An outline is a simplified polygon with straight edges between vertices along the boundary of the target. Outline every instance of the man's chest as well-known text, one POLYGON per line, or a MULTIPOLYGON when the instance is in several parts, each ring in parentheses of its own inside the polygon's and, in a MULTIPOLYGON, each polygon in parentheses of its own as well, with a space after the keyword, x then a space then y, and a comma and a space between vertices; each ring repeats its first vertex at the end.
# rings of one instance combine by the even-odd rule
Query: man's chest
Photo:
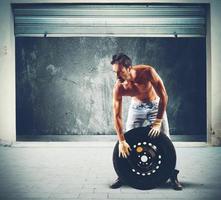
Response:
POLYGON ((129 91, 137 93, 144 93, 148 92, 148 91, 152 86, 150 82, 148 81, 144 81, 146 82, 137 82, 139 83, 135 82, 137 83, 133 82, 125 82, 123 85, 124 89, 128 91, 129 93, 129 91))

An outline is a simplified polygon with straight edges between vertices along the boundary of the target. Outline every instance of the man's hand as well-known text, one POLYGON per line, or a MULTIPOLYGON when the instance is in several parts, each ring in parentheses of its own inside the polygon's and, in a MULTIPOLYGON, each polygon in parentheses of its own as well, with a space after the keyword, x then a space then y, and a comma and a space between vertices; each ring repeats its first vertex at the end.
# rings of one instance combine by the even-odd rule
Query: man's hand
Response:
POLYGON ((156 137, 160 135, 160 131, 161 127, 162 119, 158 119, 158 117, 151 126, 151 130, 149 131, 148 135, 151 139, 151 137, 156 137))
POLYGON ((129 145, 126 141, 127 140, 122 140, 124 141, 119 141, 119 157, 120 157, 122 153, 122 157, 127 158, 128 155, 129 157, 129 149, 131 152, 131 149, 129 145))

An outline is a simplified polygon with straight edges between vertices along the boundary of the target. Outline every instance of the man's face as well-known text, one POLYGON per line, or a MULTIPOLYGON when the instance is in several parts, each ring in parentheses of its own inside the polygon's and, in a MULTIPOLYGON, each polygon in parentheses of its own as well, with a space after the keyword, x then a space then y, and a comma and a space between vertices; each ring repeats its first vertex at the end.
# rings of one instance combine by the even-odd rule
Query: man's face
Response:
POLYGON ((130 77, 130 75, 127 69, 123 66, 119 64, 113 64, 113 72, 117 74, 116 75, 117 79, 120 79, 120 81, 128 80, 130 77))

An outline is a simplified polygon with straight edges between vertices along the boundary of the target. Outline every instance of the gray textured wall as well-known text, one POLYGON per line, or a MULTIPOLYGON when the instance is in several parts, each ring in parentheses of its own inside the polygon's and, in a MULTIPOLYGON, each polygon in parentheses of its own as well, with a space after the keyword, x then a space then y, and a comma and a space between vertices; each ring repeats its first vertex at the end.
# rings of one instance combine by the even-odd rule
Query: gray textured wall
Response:
MULTIPOLYGON (((17 134, 114 134, 112 112, 112 89, 115 79, 110 63, 112 55, 118 52, 123 52, 129 55, 132 59, 134 64, 149 64, 155 67, 162 78, 164 82, 169 95, 168 114, 171 132, 173 134, 206 134, 206 72, 205 39, 200 38, 113 38, 101 37, 97 38, 83 37, 76 38, 16 38, 16 124, 17 134)), ((128 97, 123 100, 124 103, 123 110, 124 123, 125 122, 130 98, 128 97)))

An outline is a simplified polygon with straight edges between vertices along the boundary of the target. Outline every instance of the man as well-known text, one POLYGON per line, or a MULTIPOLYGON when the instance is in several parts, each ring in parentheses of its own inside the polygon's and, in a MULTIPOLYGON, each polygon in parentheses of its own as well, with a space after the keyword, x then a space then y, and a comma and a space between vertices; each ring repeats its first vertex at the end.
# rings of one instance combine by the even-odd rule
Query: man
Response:
MULTIPOLYGON (((116 130, 119 142, 119 156, 126 158, 130 153, 131 149, 124 137, 123 131, 122 114, 122 96, 132 96, 131 104, 129 109, 128 116, 126 124, 126 132, 134 128, 144 126, 144 123, 151 125, 151 129, 149 133, 146 134, 151 137, 155 137, 159 136, 160 132, 165 133, 170 139, 168 122, 166 113, 166 109, 168 98, 166 90, 164 86, 163 82, 157 73, 154 68, 148 65, 140 65, 132 66, 132 62, 130 58, 126 55, 122 53, 113 56, 111 63, 113 68, 114 73, 116 73, 117 79, 113 89, 113 102, 114 124, 115 130, 116 130)), ((172 186, 175 190, 182 190, 182 186, 179 182, 177 178, 177 174, 179 173, 179 170, 175 169, 170 178, 172 186)), ((118 178, 110 187, 114 189, 122 186, 123 182, 118 178)))

